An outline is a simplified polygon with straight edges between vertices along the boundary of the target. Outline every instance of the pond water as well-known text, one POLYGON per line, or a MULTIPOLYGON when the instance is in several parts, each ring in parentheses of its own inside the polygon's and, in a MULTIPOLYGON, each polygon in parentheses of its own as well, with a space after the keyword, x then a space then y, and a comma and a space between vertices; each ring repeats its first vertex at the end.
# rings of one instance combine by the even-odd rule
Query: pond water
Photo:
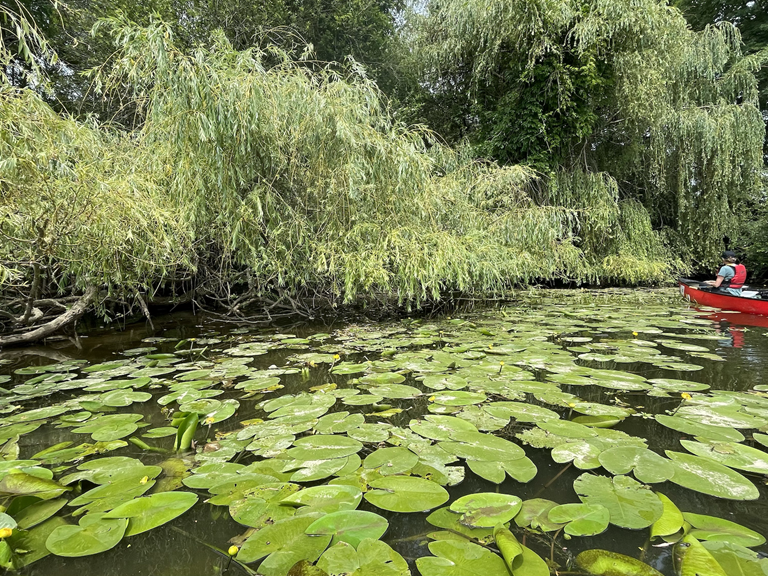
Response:
POLYGON ((20 574, 58 576, 252 574, 308 576, 321 574, 457 576, 576 574, 767 574, 768 501, 765 483, 768 466, 768 321, 691 308, 672 291, 558 291, 533 291, 506 305, 431 318, 286 326, 276 329, 234 325, 182 312, 118 331, 96 330, 79 341, 0 352, 0 503, 7 509, 0 516, 0 563, 20 574))

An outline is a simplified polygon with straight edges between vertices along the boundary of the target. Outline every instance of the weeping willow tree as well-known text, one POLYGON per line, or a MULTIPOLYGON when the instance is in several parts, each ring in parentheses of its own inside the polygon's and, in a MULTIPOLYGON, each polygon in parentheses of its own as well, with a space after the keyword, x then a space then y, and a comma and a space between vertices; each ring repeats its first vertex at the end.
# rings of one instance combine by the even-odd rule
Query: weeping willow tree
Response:
POLYGON ((117 50, 109 65, 94 73, 93 82, 109 98, 121 99, 135 109, 141 127, 129 133, 56 115, 32 92, 0 86, 0 191, 0 260, 4 261, 2 288, 9 312, 6 327, 18 341, 52 316, 64 298, 90 293, 95 301, 137 301, 142 308, 166 297, 206 299, 238 314, 256 302, 270 312, 284 307, 309 313, 318 304, 391 302, 416 307, 455 291, 481 296, 500 292, 513 285, 551 279, 634 282, 662 280, 671 264, 645 213, 620 198, 612 181, 591 176, 555 185, 522 166, 498 167, 439 144, 429 130, 399 124, 383 103, 376 86, 352 70, 348 76, 307 67, 278 51, 234 51, 222 34, 189 55, 175 47, 170 29, 160 22, 144 28, 114 18, 101 24, 113 35, 117 50), (576 191, 587 184, 595 198, 582 203, 576 191))
POLYGON ((574 183, 566 188, 578 194, 572 201, 589 203, 592 188, 578 172, 606 172, 615 181, 610 186, 626 210, 625 223, 644 218, 639 211, 642 205, 655 228, 661 230, 671 250, 687 262, 708 262, 722 249, 722 236, 735 232, 737 214, 746 201, 754 198, 758 185, 764 129, 758 103, 755 75, 765 55, 741 56, 738 30, 726 23, 694 33, 678 11, 657 0, 432 0, 417 27, 419 55, 425 64, 425 75, 435 102, 462 100, 453 116, 461 121, 477 150, 505 162, 525 162, 555 173, 562 169, 573 176, 574 183))

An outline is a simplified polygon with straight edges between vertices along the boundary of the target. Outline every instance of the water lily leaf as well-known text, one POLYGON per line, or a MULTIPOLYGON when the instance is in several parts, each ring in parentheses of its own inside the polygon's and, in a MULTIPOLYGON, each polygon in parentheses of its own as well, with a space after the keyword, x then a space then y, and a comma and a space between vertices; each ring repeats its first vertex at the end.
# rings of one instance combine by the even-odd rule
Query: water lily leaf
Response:
POLYGON ((675 551, 680 557, 680 576, 697 576, 701 575, 714 576, 729 576, 722 568, 717 561, 707 549, 693 536, 688 533, 676 546, 675 551))
POLYGON ((361 442, 345 436, 333 435, 316 435, 300 438, 294 442, 294 447, 286 453, 288 458, 298 460, 326 460, 346 457, 356 453, 362 449, 363 445, 361 442))
POLYGON ((448 452, 462 458, 469 460, 498 461, 498 462, 512 460, 525 457, 525 452, 521 447, 511 442, 493 435, 469 431, 451 432, 451 438, 455 441, 442 442, 438 445, 448 452))
POLYGON ((16 553, 12 559, 13 568, 17 570, 25 567, 51 554, 45 545, 47 539, 52 532, 57 528, 69 524, 60 516, 55 516, 28 530, 15 531, 6 541, 16 553), (25 551, 23 554, 17 551, 25 551))
POLYGON ((759 492, 756 486, 749 480, 740 474, 727 467, 708 459, 667 450, 666 454, 673 462, 675 466, 675 473, 670 480, 676 484, 695 491, 726 499, 739 500, 753 500, 759 498, 759 492))
POLYGON ((501 484, 506 478, 507 474, 501 462, 493 462, 468 460, 467 464, 471 471, 480 477, 496 484, 501 484))
POLYGON ((496 545, 509 569, 511 571, 515 559, 522 555, 523 551, 522 547, 509 529, 500 524, 494 528, 493 534, 496 545))
POLYGON ((140 392, 129 390, 115 390, 101 395, 99 402, 100 401, 104 406, 119 407, 123 407, 130 406, 132 403, 137 402, 141 403, 151 399, 152 395, 146 392, 140 392))
POLYGON ((563 524, 552 522, 548 516, 550 510, 558 505, 557 503, 546 499, 537 498, 523 501, 521 509, 515 519, 515 523, 520 527, 529 527, 535 530, 540 530, 546 532, 559 530, 563 524))
POLYGON ((597 432, 591 428, 575 422, 564 420, 546 420, 537 424, 538 427, 550 433, 566 438, 579 439, 583 439, 597 436, 597 432))
POLYGON ((360 364, 356 364, 347 362, 342 362, 335 365, 330 371, 330 373, 343 375, 363 373, 368 369, 369 365, 365 363, 360 364))
POLYGON ((610 515, 608 509, 600 505, 578 504, 567 504, 553 507, 549 512, 549 520, 552 522, 566 525, 564 529, 565 533, 575 536, 591 536, 600 534, 606 530, 609 523, 610 515))
POLYGON ((357 508, 362 498, 362 492, 358 487, 346 485, 320 485, 300 490, 281 500, 281 504, 299 507, 306 506, 329 513, 344 510, 353 510, 357 508))
POLYGON ((627 474, 632 471, 637 479, 644 483, 657 483, 667 481, 674 473, 675 469, 672 463, 668 460, 646 448, 635 446, 620 446, 601 452, 598 458, 601 465, 612 474, 616 475, 627 474))
POLYGON ((436 415, 429 414, 425 416, 423 420, 411 420, 409 426, 412 431, 428 439, 447 441, 451 439, 451 433, 462 431, 477 432, 477 428, 469 422, 460 418, 452 416, 436 415))
POLYGON ((128 518, 129 522, 125 535, 131 536, 145 532, 170 521, 181 515, 194 505, 198 500, 197 495, 187 492, 172 492, 158 492, 148 497, 140 497, 120 505, 103 516, 103 518, 128 518))
POLYGON ((309 514, 301 516, 295 516, 282 519, 272 524, 266 525, 246 540, 237 555, 237 560, 248 564, 265 557, 259 568, 259 573, 268 576, 285 576, 294 564, 302 560, 313 562, 317 560, 329 544, 332 536, 328 535, 309 536, 304 531, 318 519, 319 514, 309 514))
POLYGON ((102 441, 106 442, 120 439, 130 435, 138 429, 136 422, 142 419, 142 415, 138 414, 115 414, 111 415, 99 416, 87 421, 84 425, 72 430, 75 433, 89 433, 94 441, 102 441))
POLYGON ((419 512, 426 511, 441 505, 449 499, 449 494, 444 488, 435 482, 421 478, 405 476, 390 476, 370 482, 369 486, 374 489, 365 493, 365 499, 377 507, 394 512, 419 512))
POLYGON ((552 449, 551 454, 554 461, 558 463, 566 463, 572 461, 577 468, 584 470, 598 468, 601 464, 598 458, 604 449, 600 445, 584 440, 577 440, 563 443, 552 449))
POLYGON ((532 480, 537 475, 537 469, 532 460, 526 457, 517 459, 504 461, 500 463, 509 476, 518 482, 522 483, 526 483, 532 480))
POLYGON ((24 495, 35 496, 44 500, 50 500, 59 497, 65 492, 72 489, 47 478, 42 478, 32 474, 23 472, 19 470, 13 470, 9 473, 5 474, 0 481, 0 495, 7 496, 19 496, 24 495))
POLYGON ((361 424, 357 427, 348 431, 347 435, 352 438, 361 442, 376 443, 386 442, 390 435, 389 430, 391 426, 385 423, 364 423, 366 424, 361 424))
POLYGON ((362 406, 375 404, 383 400, 383 396, 377 395, 371 393, 369 394, 362 394, 346 397, 342 401, 345 405, 354 406, 362 406))
POLYGON ((331 543, 345 542, 353 546, 358 546, 362 540, 370 538, 376 540, 382 537, 388 528, 388 521, 379 515, 368 511, 352 510, 345 510, 331 513, 315 519, 306 529, 306 535, 322 535, 334 538, 331 543))
POLYGON ((142 434, 143 438, 153 439, 158 438, 162 438, 176 435, 177 429, 171 426, 154 428, 153 428, 142 434))
POLYGON ((598 549, 593 549, 584 551, 577 556, 576 561, 579 566, 591 574, 597 576, 664 576, 652 567, 641 561, 634 558, 610 551, 598 549))
MULTIPOLYGON (((294 507, 281 505, 282 500, 298 492, 301 488, 296 484, 281 482, 271 482, 251 487, 241 492, 236 499, 231 500, 229 507, 230 516, 237 522, 244 525, 259 529, 266 525, 270 525, 286 517, 292 516, 297 512, 294 507)), ((313 513, 318 511, 307 509, 307 512, 313 513)))
POLYGON ((750 415, 740 411, 738 405, 722 406, 692 405, 685 405, 676 412, 678 416, 713 426, 730 427, 739 429, 760 428, 768 424, 768 420, 750 415))
POLYGON ((436 527, 445 529, 471 539, 476 539, 480 541, 486 541, 491 539, 494 530, 489 528, 471 527, 460 523, 460 516, 450 511, 448 506, 433 511, 427 518, 427 522, 436 527))
POLYGON ((656 493, 663 505, 663 511, 662 516, 651 526, 651 538, 668 536, 676 534, 682 529, 684 521, 683 513, 677 507, 668 497, 661 493, 656 493))
POLYGON ((63 499, 45 500, 27 506, 14 515, 19 528, 23 530, 28 530, 40 524, 58 512, 68 501, 63 499))
POLYGON ((405 381, 405 377, 401 374, 389 372, 380 372, 378 373, 373 373, 360 378, 360 382, 364 384, 372 384, 376 386, 390 384, 398 384, 405 381))
POLYGON ((368 469, 378 468, 381 476, 389 476, 409 472, 419 461, 419 456, 405 448, 399 447, 393 447, 391 448, 381 448, 375 451, 365 458, 363 462, 363 466, 368 469))
POLYGON ((468 383, 466 379, 456 375, 448 375, 438 374, 440 375, 427 376, 422 379, 422 383, 427 387, 436 390, 444 390, 446 389, 456 391, 467 387, 468 383))
POLYGON ((417 568, 422 576, 508 576, 507 568, 502 558, 480 546, 464 541, 458 541, 443 540, 429 543, 429 550, 434 556, 419 557, 416 561, 417 568))
POLYGON ((387 384, 376 386, 370 389, 371 394, 372 394, 386 398, 399 399, 405 399, 414 398, 421 395, 421 391, 414 387, 401 384, 387 384))
POLYGON ((656 495, 651 491, 644 488, 642 484, 626 476, 617 476, 612 479, 583 473, 574 483, 574 489, 583 503, 601 505, 609 510, 611 523, 624 528, 637 529, 648 527, 660 518, 663 512, 663 505, 656 495))
POLYGON ((325 551, 317 563, 317 567, 323 570, 330 576, 410 576, 410 572, 407 562, 387 544, 378 540, 370 539, 363 539, 356 549, 345 542, 339 542, 325 551))
POLYGON ((324 460, 289 460, 282 471, 287 472, 295 470, 289 479, 294 482, 309 482, 324 479, 341 471, 347 464, 347 457, 324 460))
POLYGON ((664 426, 688 435, 695 436, 699 436, 718 441, 723 441, 742 442, 745 438, 739 431, 727 426, 715 426, 676 416, 671 416, 659 414, 655 416, 655 419, 664 426))
POLYGON ((692 528, 689 533, 698 540, 702 540, 723 542, 727 542, 747 547, 759 546, 765 543, 766 539, 760 534, 752 530, 734 522, 716 517, 691 513, 683 513, 685 521, 691 524, 692 528))
POLYGON ((653 384, 656 388, 660 388, 667 391, 676 392, 690 392, 707 390, 711 387, 707 384, 675 379, 667 379, 661 378, 648 380, 648 382, 653 384))
POLYGON ((454 391, 439 392, 430 397, 430 400, 438 404, 449 406, 464 406, 481 403, 486 400, 486 395, 479 392, 454 391))
POLYGON ((88 514, 81 518, 78 525, 71 525, 59 526, 51 532, 46 541, 46 547, 53 555, 68 557, 78 557, 92 555, 106 551, 117 545, 123 537, 128 524, 128 519, 104 519, 102 514, 88 514))
POLYGON ((749 549, 740 545, 724 542, 710 541, 706 541, 701 543, 712 555, 728 576, 765 576, 768 565, 768 561, 749 549))
POLYGON ((497 493, 477 493, 464 496, 451 503, 450 510, 461 515, 459 522, 465 525, 473 527, 493 527, 499 524, 504 524, 516 516, 522 505, 522 500, 516 496, 497 493))
POLYGON ((733 442, 722 442, 703 439, 699 443, 687 440, 681 440, 681 444, 690 452, 698 456, 709 459, 729 467, 759 474, 768 474, 768 455, 761 450, 733 442))

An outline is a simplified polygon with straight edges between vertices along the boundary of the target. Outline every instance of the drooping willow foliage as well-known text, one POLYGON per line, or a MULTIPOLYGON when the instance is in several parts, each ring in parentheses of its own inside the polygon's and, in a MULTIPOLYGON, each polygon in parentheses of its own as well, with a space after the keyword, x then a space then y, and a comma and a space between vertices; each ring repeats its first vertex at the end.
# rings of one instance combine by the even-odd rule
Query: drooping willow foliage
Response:
POLYGON ((571 174, 575 166, 609 173, 618 184, 620 196, 635 202, 631 211, 637 214, 637 201, 646 208, 655 228, 662 230, 671 247, 687 261, 711 262, 722 249, 722 237, 738 232, 736 215, 744 202, 754 197, 758 186, 764 128, 759 110, 755 74, 765 55, 741 56, 739 32, 728 23, 693 33, 680 12, 656 0, 431 0, 428 14, 418 27, 420 51, 435 93, 451 94, 460 89, 485 106, 474 104, 469 114, 477 123, 478 149, 508 160, 530 160, 552 167, 553 158, 571 174))
POLYGON ((453 290, 480 295, 539 280, 651 282, 665 278, 672 264, 642 207, 632 200, 621 200, 613 179, 581 172, 545 180, 523 166, 497 167, 438 144, 429 130, 399 125, 387 110, 376 87, 364 78, 310 70, 280 53, 236 52, 221 35, 208 47, 185 55, 175 48, 169 28, 160 23, 142 29, 122 20, 107 21, 119 49, 108 66, 95 74, 94 83, 108 97, 121 98, 136 110, 142 128, 126 132, 57 115, 31 91, 0 84, 0 286, 7 295, 19 294, 14 305, 95 285, 123 299, 142 293, 146 300, 195 288, 199 294, 234 305, 246 294, 256 299, 320 297, 334 303, 385 299, 416 306, 453 290))

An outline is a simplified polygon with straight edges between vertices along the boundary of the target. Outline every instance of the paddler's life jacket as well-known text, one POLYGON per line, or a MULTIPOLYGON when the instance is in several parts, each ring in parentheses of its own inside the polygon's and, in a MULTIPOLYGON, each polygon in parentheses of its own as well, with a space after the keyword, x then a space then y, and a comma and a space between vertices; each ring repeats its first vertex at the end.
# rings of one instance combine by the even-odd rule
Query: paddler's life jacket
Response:
POLYGON ((734 270, 734 276, 729 280, 724 280, 719 287, 723 288, 729 288, 738 289, 742 288, 746 280, 747 272, 745 266, 742 264, 737 264, 733 265, 727 265, 734 270))

